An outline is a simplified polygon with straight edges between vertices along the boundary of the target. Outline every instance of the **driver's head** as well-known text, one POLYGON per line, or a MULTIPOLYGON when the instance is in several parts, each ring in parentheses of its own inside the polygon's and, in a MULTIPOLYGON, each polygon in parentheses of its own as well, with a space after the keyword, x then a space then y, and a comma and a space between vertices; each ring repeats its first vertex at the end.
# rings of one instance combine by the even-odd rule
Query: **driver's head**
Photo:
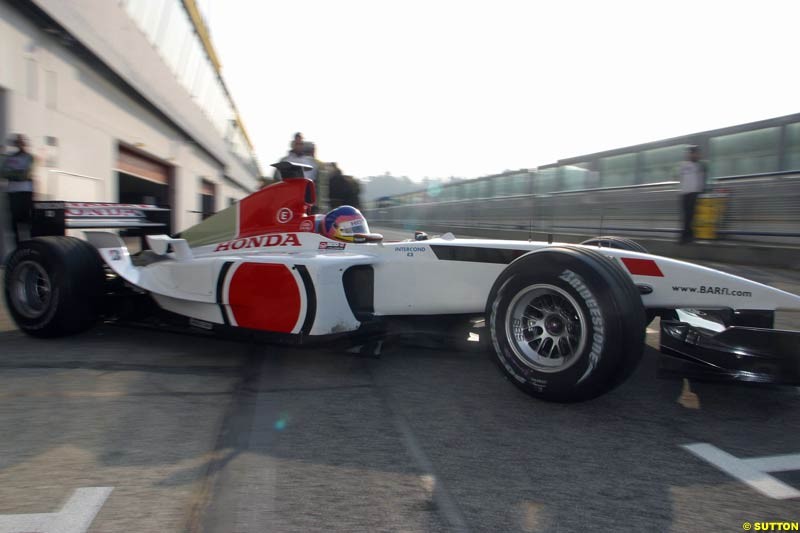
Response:
POLYGON ((322 222, 321 233, 328 238, 348 242, 354 242, 354 236, 357 234, 370 234, 367 222, 365 218, 359 210, 350 206, 340 206, 330 211, 324 218, 322 222))

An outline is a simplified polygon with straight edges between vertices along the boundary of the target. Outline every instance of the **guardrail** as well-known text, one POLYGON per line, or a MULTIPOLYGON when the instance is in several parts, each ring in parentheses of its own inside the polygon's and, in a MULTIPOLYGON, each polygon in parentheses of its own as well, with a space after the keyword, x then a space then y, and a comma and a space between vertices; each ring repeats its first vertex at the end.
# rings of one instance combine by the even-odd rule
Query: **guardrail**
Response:
MULTIPOLYGON (((405 228, 428 227, 462 229, 491 229, 540 233, 594 235, 611 233, 645 238, 677 239, 681 226, 680 192, 678 182, 663 182, 651 184, 561 192, 552 194, 486 198, 426 203, 370 209, 364 212, 371 224, 405 228)), ((729 177, 714 181, 714 191, 727 195, 727 205, 717 232, 721 239, 751 241, 780 245, 800 246, 800 173, 783 173, 729 177)))

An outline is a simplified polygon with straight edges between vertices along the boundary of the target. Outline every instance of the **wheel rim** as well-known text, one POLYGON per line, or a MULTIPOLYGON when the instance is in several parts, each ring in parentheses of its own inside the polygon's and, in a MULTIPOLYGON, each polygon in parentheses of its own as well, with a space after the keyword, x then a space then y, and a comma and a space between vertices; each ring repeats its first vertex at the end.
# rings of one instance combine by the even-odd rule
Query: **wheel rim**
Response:
POLYGON ((585 345, 587 336, 586 317, 574 298, 561 288, 552 285, 538 284, 526 288, 518 293, 511 301, 506 319, 506 335, 517 358, 526 365, 538 371, 549 373, 561 372, 574 364, 585 345))
POLYGON ((24 261, 15 268, 13 273, 9 292, 14 308, 23 316, 30 319, 35 319, 40 317, 48 310, 52 297, 50 277, 41 265, 32 261, 24 261))

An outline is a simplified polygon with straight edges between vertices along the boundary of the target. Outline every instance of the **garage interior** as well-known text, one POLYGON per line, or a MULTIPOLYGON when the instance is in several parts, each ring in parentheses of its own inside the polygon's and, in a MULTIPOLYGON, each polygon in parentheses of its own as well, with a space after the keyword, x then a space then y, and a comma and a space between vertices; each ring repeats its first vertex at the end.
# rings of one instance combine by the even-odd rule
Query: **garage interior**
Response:
MULTIPOLYGON (((116 169, 118 182, 118 199, 119 203, 148 204, 171 208, 174 204, 174 167, 120 144, 116 169)), ((171 214, 167 233, 172 233, 172 228, 174 224, 174 214, 171 214)))

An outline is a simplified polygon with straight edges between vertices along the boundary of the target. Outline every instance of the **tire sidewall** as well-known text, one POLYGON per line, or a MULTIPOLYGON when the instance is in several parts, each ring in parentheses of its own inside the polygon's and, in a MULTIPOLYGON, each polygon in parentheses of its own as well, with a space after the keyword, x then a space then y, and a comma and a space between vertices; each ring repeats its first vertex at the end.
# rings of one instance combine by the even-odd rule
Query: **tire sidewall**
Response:
POLYGON ((524 264, 512 265, 498 280, 499 288, 494 299, 490 303, 489 322, 497 361, 509 377, 519 386, 534 395, 556 400, 578 399, 591 396, 608 381, 620 365, 621 355, 616 347, 624 345, 620 316, 607 279, 580 258, 566 254, 549 254, 545 261, 538 261, 535 270, 524 264), (523 363, 512 347, 506 331, 506 321, 513 298, 528 287, 541 284, 557 287, 571 296, 578 305, 578 311, 583 315, 586 334, 584 345, 576 360, 568 367, 558 372, 542 372, 523 363))
POLYGON ((47 248, 34 242, 25 243, 13 253, 6 266, 4 290, 7 307, 15 321, 24 329, 32 333, 47 328, 52 322, 59 311, 62 297, 63 283, 63 276, 61 271, 55 266, 53 258, 47 252, 47 248), (28 261, 35 262, 43 268, 49 277, 50 285, 50 301, 46 312, 35 318, 30 318, 20 313, 14 304, 11 294, 10 282, 14 279, 16 269, 23 263, 28 261))

